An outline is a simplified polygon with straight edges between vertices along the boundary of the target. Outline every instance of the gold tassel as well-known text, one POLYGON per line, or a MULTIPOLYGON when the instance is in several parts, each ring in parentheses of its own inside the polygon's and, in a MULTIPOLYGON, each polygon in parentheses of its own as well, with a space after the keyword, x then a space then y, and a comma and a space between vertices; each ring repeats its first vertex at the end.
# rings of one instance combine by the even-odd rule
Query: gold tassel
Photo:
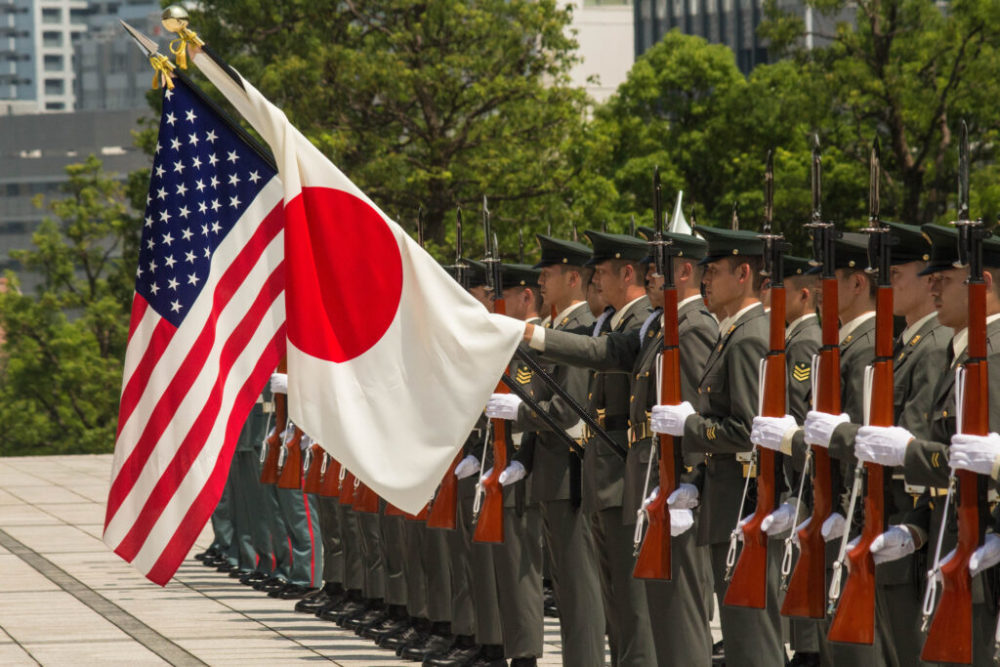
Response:
POLYGON ((188 28, 184 27, 177 32, 178 38, 171 41, 169 45, 169 49, 175 56, 177 65, 183 69, 187 69, 187 51, 188 45, 200 47, 204 45, 204 43, 197 34, 188 28))
POLYGON ((160 88, 161 82, 161 78, 167 88, 172 90, 174 86, 172 79, 172 72, 175 66, 166 57, 160 54, 155 54, 150 57, 150 63, 154 70, 152 82, 152 89, 156 90, 160 88))

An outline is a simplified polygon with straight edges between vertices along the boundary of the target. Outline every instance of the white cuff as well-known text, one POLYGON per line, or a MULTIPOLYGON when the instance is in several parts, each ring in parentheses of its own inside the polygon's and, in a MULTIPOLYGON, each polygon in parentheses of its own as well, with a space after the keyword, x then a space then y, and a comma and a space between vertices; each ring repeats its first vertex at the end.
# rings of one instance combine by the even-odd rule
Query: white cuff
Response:
POLYGON ((545 328, 536 324, 533 328, 531 338, 529 342, 529 347, 539 352, 545 352, 545 328))

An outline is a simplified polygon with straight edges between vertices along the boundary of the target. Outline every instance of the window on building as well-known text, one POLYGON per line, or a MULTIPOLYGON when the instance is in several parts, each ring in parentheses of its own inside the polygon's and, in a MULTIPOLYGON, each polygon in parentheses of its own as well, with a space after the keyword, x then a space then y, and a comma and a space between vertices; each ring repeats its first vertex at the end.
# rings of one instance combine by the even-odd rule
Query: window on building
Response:
POLYGON ((45 71, 53 72, 54 71, 62 71, 64 68, 64 58, 60 55, 44 55, 44 67, 45 71))
POLYGON ((44 84, 44 90, 46 95, 62 95, 65 91, 65 83, 63 79, 45 79, 44 84))
POLYGON ((70 23, 85 23, 87 17, 90 12, 86 9, 70 9, 70 23))
POLYGON ((47 102, 45 106, 47 111, 61 111, 66 110, 66 105, 62 102, 47 102))
POLYGON ((63 45, 63 33, 54 31, 43 32, 43 46, 48 47, 59 47, 63 45))
POLYGON ((61 22, 62 18, 62 12, 60 8, 43 8, 41 12, 43 24, 57 24, 61 22))

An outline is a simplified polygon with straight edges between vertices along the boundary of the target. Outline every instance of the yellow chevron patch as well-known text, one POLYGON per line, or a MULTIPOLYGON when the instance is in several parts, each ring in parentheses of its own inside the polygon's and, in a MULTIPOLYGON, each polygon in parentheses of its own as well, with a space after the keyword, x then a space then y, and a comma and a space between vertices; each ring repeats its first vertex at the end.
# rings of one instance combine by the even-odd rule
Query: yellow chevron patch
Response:
POLYGON ((940 462, 941 457, 939 452, 934 452, 931 457, 931 463, 932 467, 937 468, 941 468, 941 460, 940 462))
POLYGON ((792 379, 798 382, 807 382, 810 378, 811 370, 811 366, 805 362, 795 363, 792 372, 792 379))
POLYGON ((515 377, 515 379, 518 384, 525 385, 530 383, 533 377, 533 371, 527 368, 522 367, 517 370, 515 377))
POLYGON ((717 426, 713 425, 706 429, 706 438, 711 441, 713 441, 718 437, 716 432, 717 426))

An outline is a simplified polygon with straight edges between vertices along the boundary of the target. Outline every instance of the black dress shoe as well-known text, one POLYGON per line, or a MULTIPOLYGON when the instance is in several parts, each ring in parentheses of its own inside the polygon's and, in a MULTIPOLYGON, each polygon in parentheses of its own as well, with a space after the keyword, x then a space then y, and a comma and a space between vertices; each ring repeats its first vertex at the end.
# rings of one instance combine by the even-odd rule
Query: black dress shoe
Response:
POLYGON ((348 617, 361 612, 367 609, 367 605, 361 600, 347 598, 342 604, 329 608, 325 608, 316 614, 323 620, 330 621, 336 623, 346 616, 348 617))
POLYGON ((399 653, 400 657, 408 660, 421 662, 429 656, 432 655, 446 652, 452 645, 454 638, 450 636, 435 634, 429 634, 425 642, 405 647, 399 653))
POLYGON ((215 549, 210 547, 206 551, 198 553, 194 557, 196 560, 203 561, 207 558, 216 556, 219 553, 215 549))
POLYGON ((537 667, 537 658, 533 657, 520 657, 511 659, 510 663, 510 667, 537 667))
POLYGON ((453 645, 447 652, 425 658, 422 667, 464 667, 472 662, 479 657, 481 647, 477 645, 467 646, 461 646, 453 645))
POLYGON ((343 613, 336 621, 337 625, 346 629, 346 623, 353 618, 366 613, 373 608, 373 604, 371 600, 365 599, 361 601, 361 606, 347 613, 343 613))
POLYGON ((229 572, 229 577, 232 578, 240 579, 252 573, 252 570, 245 569, 241 569, 237 568, 229 572))
POLYGON ((373 640, 377 643, 382 638, 400 633, 411 625, 409 618, 398 618, 386 617, 380 622, 360 629, 357 633, 361 637, 373 640))
POLYGON ((294 584, 290 584, 282 589, 280 589, 274 597, 286 600, 298 600, 317 590, 318 588, 294 584))
POLYGON ((324 588, 320 588, 312 593, 306 595, 296 603, 294 610, 298 612, 309 613, 315 614, 316 611, 327 604, 330 600, 330 596, 324 588))
POLYGON ((389 616, 388 610, 384 607, 373 607, 360 614, 353 616, 345 621, 342 627, 355 633, 360 635, 360 631, 379 624, 389 616))
POLYGON ((205 566, 211 568, 217 568, 218 566, 227 562, 227 560, 224 555, 218 554, 213 554, 215 555, 208 556, 200 562, 205 566))
POLYGON ((238 564, 232 563, 225 561, 215 568, 218 572, 229 573, 239 570, 238 564))
POLYGON ((269 577, 261 572, 255 570, 249 572, 245 575, 240 576, 240 583, 246 585, 252 585, 265 580, 269 577))
POLYGON ((425 634, 414 625, 410 624, 397 633, 391 634, 387 634, 376 640, 376 646, 397 652, 403 647, 418 641, 423 641, 425 634))
POLYGON ((288 582, 284 579, 279 577, 270 577, 253 585, 253 589, 267 593, 282 587, 288 582))

